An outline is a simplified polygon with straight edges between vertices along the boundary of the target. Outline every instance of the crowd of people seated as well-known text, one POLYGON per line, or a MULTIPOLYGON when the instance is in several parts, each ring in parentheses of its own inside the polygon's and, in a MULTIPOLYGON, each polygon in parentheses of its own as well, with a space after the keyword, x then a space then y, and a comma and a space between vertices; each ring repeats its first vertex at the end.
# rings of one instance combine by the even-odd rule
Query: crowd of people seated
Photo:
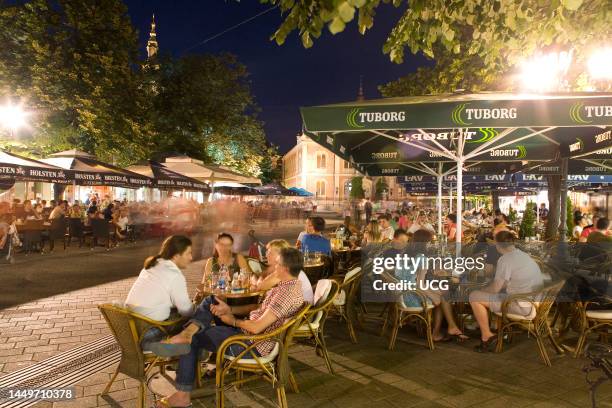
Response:
MULTIPOLYGON (((112 200, 109 196, 105 196, 101 199, 97 194, 93 194, 83 202, 75 200, 71 203, 66 200, 25 200, 15 199, 11 202, 0 201, 0 254, 7 255, 21 246, 21 239, 23 231, 28 230, 28 224, 39 222, 45 227, 50 228, 54 221, 61 219, 79 219, 86 231, 91 228, 92 220, 99 219, 107 221, 111 226, 111 234, 115 244, 128 239, 134 240, 138 234, 144 232, 147 225, 151 225, 162 222, 172 224, 165 230, 182 230, 197 224, 199 207, 196 202, 189 200, 174 198, 152 203, 112 200)), ((48 231, 41 227, 43 239, 48 236, 48 231)))

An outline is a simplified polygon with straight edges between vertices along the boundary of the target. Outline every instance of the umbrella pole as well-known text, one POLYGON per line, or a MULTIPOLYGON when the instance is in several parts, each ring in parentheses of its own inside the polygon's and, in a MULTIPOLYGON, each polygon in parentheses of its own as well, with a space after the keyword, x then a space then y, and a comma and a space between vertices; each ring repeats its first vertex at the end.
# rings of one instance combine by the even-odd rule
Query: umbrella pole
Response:
POLYGON ((442 184, 443 176, 442 174, 438 174, 437 178, 438 186, 437 207, 438 235, 442 235, 442 184))
POLYGON ((457 190, 456 217, 457 221, 456 232, 456 242, 457 250, 456 252, 457 256, 461 256, 461 249, 462 227, 462 187, 463 165, 463 161, 464 160, 460 159, 457 164, 457 190))
POLYGON ((560 242, 567 242, 567 194, 568 190, 567 188, 568 166, 568 158, 561 158, 561 177, 560 194, 561 198, 560 205, 560 224, 559 226, 560 242))

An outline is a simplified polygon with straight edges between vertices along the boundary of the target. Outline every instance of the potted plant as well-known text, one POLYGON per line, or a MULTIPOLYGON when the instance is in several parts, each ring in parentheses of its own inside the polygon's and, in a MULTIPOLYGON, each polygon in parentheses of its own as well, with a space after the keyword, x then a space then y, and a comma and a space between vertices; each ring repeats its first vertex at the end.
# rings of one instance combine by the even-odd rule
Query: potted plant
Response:
POLYGON ((535 229, 534 227, 536 219, 536 213, 537 209, 536 207, 536 203, 529 201, 526 206, 521 223, 520 228, 520 237, 525 239, 527 241, 535 236, 535 229))

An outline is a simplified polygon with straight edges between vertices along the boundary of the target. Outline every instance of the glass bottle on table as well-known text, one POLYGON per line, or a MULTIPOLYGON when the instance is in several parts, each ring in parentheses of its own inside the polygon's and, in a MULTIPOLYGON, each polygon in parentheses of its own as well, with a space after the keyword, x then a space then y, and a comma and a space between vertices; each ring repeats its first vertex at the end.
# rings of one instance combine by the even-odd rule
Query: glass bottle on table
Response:
POLYGON ((226 265, 221 265, 220 269, 219 270, 219 274, 217 288, 218 289, 224 292, 227 288, 228 283, 230 279, 229 272, 229 271, 226 265))

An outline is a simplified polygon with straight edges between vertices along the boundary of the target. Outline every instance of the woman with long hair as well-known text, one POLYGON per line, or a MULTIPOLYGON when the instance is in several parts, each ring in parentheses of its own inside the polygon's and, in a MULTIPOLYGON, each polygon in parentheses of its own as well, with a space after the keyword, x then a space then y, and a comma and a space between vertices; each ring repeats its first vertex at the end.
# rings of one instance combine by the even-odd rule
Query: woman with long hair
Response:
POLYGON ((190 316, 193 312, 193 307, 187 291, 186 280, 181 270, 187 268, 192 260, 192 242, 188 237, 177 235, 169 237, 164 241, 158 254, 147 258, 144 263, 143 268, 128 294, 125 304, 132 310, 159 322, 169 318, 172 307, 176 307, 181 316, 190 316))
POLYGON ((232 235, 223 232, 218 234, 215 240, 213 256, 206 261, 204 268, 202 283, 206 284, 207 279, 213 274, 217 274, 224 265, 228 269, 231 279, 234 273, 238 273, 243 269, 247 271, 251 271, 243 255, 233 252, 234 239, 232 235))
POLYGON ((383 239, 378 221, 374 220, 371 220, 366 227, 363 237, 363 241, 362 246, 372 243, 382 243, 383 239))

